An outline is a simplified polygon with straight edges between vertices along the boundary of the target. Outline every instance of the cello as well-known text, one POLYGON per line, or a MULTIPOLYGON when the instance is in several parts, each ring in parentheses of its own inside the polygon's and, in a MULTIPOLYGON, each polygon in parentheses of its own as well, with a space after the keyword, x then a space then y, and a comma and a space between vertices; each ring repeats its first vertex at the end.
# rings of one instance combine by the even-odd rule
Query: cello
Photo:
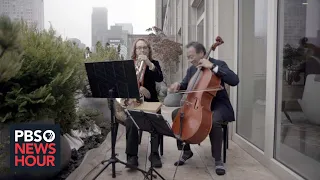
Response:
MULTIPOLYGON (((189 144, 200 144, 209 134, 211 130, 212 126, 212 118, 211 103, 213 99, 216 95, 218 90, 222 89, 221 83, 221 79, 216 76, 210 69, 204 68, 198 68, 196 72, 189 81, 187 89, 185 91, 180 103, 183 104, 179 110, 175 118, 173 119, 172 130, 176 137, 181 140, 189 144)), ((210 51, 206 54, 205 58, 208 59, 211 52, 215 50, 217 46, 218 46, 224 43, 221 37, 218 36, 215 43, 211 46, 210 51)))

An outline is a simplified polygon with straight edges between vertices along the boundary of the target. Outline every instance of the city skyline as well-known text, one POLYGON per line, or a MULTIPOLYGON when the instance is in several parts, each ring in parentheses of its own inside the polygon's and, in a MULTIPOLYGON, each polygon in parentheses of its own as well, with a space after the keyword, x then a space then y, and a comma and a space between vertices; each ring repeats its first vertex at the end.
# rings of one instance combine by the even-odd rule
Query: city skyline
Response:
POLYGON ((105 7, 108 11, 108 29, 116 24, 131 23, 133 27, 133 34, 147 34, 146 29, 155 25, 155 0, 119 0, 115 1, 109 0, 93 0, 89 2, 84 0, 67 0, 69 1, 58 0, 54 1, 44 0, 44 19, 45 29, 49 28, 51 23, 54 29, 64 38, 77 38, 88 47, 92 47, 91 38, 91 15, 94 7, 105 7), (59 13, 55 13, 58 8, 59 13))
POLYGON ((24 19, 25 22, 29 25, 36 25, 36 26, 39 30, 43 30, 44 28, 44 4, 43 0, 0 0, 0 14, 8 16, 12 20, 16 21, 17 20, 24 19))

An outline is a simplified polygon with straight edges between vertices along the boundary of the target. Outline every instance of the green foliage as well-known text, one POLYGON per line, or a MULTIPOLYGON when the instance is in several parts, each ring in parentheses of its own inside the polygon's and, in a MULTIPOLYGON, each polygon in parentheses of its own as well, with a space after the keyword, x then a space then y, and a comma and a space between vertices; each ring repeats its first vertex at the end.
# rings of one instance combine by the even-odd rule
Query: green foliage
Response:
POLYGON ((4 82, 9 80, 17 74, 21 67, 22 63, 22 56, 23 54, 21 46, 17 43, 20 39, 19 33, 20 25, 17 23, 12 23, 10 19, 9 18, 5 16, 1 16, 0 19, 0 73, 0 83, 4 82))
MULTIPOLYGON (((11 73, 11 76, 5 76, 0 84, 0 122, 13 121, 20 122, 38 120, 42 118, 54 118, 55 122, 60 124, 64 131, 68 131, 72 123, 76 118, 75 106, 76 102, 75 96, 77 91, 81 88, 85 75, 84 64, 84 50, 80 49, 69 41, 63 41, 61 37, 55 37, 55 31, 51 28, 47 31, 38 31, 32 28, 28 28, 24 22, 17 25, 14 23, 10 23, 6 20, 1 19, 0 24, 0 40, 1 47, 6 47, 7 43, 7 49, 12 49, 11 55, 1 57, 0 62, 1 65, 7 61, 17 62, 14 67, 18 67, 15 73, 11 73), (18 49, 12 47, 20 47, 23 51, 22 55, 18 49), (5 31, 9 31, 6 34, 13 34, 9 37, 4 33, 5 31), (11 26, 15 28, 6 28, 11 26)), ((11 71, 8 67, 4 71, 11 71)))
POLYGON ((101 116, 101 112, 95 109, 86 109, 82 108, 84 109, 79 109, 77 112, 77 116, 76 120, 73 124, 72 127, 73 129, 84 130, 88 128, 92 127, 93 124, 95 124, 95 120, 100 114, 101 116))
POLYGON ((113 60, 121 60, 121 58, 117 50, 117 48, 110 46, 108 43, 104 46, 102 46, 101 42, 98 41, 96 44, 95 48, 95 52, 91 53, 90 57, 87 60, 87 61, 92 62, 104 61, 113 60))
POLYGON ((306 58, 306 55, 303 48, 297 47, 299 48, 295 48, 288 44, 286 44, 283 51, 283 64, 284 68, 295 68, 299 67, 300 64, 303 63, 306 58))
MULTIPOLYGON (((95 46, 95 52, 90 53, 90 55, 86 60, 86 62, 97 62, 106 61, 123 60, 124 58, 119 55, 117 48, 110 46, 109 42, 104 45, 103 47, 100 41, 98 41, 95 46)), ((85 97, 90 97, 91 95, 91 93, 87 77, 83 77, 86 79, 83 82, 81 90, 85 97)))
POLYGON ((120 44, 118 44, 117 49, 118 54, 120 54, 121 48, 120 44))
MULTIPOLYGON (((10 155, 9 152, 6 152, 5 149, 8 148, 9 144, 10 146, 10 137, 8 136, 9 137, 5 137, 3 138, 7 140, 1 142, 3 143, 0 143, 0 167, 2 167, 3 165, 4 160, 6 156, 10 155)), ((2 172, 1 168, 0 168, 0 172, 2 172)))
POLYGON ((181 56, 183 52, 182 48, 182 44, 174 41, 174 39, 167 37, 161 29, 155 26, 152 27, 145 30, 151 33, 149 34, 148 38, 147 38, 151 45, 153 52, 153 58, 159 60, 161 64, 161 68, 164 75, 164 80, 163 82, 167 84, 171 84, 171 80, 170 75, 171 71, 171 67, 173 64, 177 64, 180 60, 180 56, 181 56))

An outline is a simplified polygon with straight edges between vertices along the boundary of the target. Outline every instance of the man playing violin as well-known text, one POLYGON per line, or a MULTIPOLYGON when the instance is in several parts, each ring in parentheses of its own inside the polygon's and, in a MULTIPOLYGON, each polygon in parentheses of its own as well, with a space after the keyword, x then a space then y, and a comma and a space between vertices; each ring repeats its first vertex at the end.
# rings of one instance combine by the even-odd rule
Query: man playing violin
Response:
MULTIPOLYGON (((187 90, 188 83, 193 75, 197 70, 198 67, 207 68, 211 70, 213 75, 215 75, 221 79, 221 86, 225 87, 225 83, 231 86, 236 86, 239 82, 239 78, 233 71, 229 69, 227 65, 224 61, 213 59, 214 58, 205 59, 206 51, 205 47, 200 43, 196 42, 192 42, 187 45, 187 57, 189 62, 191 62, 192 66, 188 68, 187 73, 182 82, 177 82, 173 84, 168 88, 168 92, 177 92, 180 90, 187 90)), ((212 127, 211 131, 209 135, 211 144, 211 149, 212 155, 215 160, 216 172, 219 175, 224 175, 225 171, 222 159, 221 158, 221 153, 223 137, 222 130, 222 123, 226 122, 230 122, 235 120, 233 108, 231 104, 226 90, 224 89, 218 91, 216 95, 213 99, 211 105, 212 116, 213 120, 212 127)), ((192 152, 189 144, 185 144, 183 149, 182 142, 178 140, 177 143, 178 149, 184 151, 182 157, 179 161, 175 162, 175 166, 179 166, 182 165, 189 159, 193 156, 193 152, 192 152)), ((172 120, 176 117, 179 109, 172 112, 172 120)))
MULTIPOLYGON (((157 93, 156 88, 156 82, 163 82, 163 75, 158 61, 152 59, 152 53, 150 44, 146 40, 142 39, 137 39, 133 46, 133 50, 131 58, 137 63, 143 61, 144 61, 147 67, 145 71, 143 82, 143 86, 140 86, 140 92, 144 97, 144 101, 149 102, 159 102, 157 93)), ((126 119, 126 145, 127 163, 133 166, 138 166, 138 152, 139 140, 138 129, 134 124, 131 119, 126 119)), ((158 152, 159 146, 159 138, 157 135, 153 141, 154 144, 151 146, 155 149, 152 149, 149 158, 150 162, 152 158, 154 167, 162 167, 162 163, 158 152)))

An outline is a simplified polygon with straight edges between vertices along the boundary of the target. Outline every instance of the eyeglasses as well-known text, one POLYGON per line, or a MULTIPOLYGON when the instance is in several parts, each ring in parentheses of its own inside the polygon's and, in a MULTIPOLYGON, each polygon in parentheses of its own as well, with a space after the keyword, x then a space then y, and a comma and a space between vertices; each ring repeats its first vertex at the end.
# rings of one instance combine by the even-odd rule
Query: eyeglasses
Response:
POLYGON ((148 50, 148 47, 146 46, 142 47, 138 47, 135 49, 139 50, 143 50, 142 49, 144 50, 148 50))
POLYGON ((196 57, 192 56, 187 56, 188 61, 189 60, 192 60, 196 57))

